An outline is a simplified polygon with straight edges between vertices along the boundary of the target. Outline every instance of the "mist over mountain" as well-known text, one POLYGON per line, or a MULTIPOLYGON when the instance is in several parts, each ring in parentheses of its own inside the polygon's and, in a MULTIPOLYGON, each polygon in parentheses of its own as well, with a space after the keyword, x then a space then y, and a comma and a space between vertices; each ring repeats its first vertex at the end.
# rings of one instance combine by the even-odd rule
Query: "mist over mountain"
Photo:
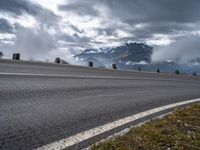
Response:
POLYGON ((138 68, 140 68, 145 71, 155 71, 159 68, 162 72, 171 72, 171 73, 178 69, 179 70, 183 73, 190 74, 194 72, 196 72, 200 73, 200 58, 197 58, 193 60, 190 64, 183 64, 179 63, 179 59, 175 59, 171 60, 167 59, 165 60, 163 59, 159 61, 152 61, 152 56, 154 57, 155 53, 154 48, 142 43, 126 43, 126 44, 116 47, 110 48, 88 49, 87 49, 83 51, 79 54, 75 56, 76 60, 80 61, 85 62, 86 66, 89 61, 90 61, 94 62, 94 66, 97 67, 105 67, 110 68, 113 63, 117 64, 118 68, 122 70, 138 70, 138 68))
POLYGON ((115 63, 124 63, 122 64, 131 63, 142 63, 140 62, 150 63, 151 61, 151 56, 153 52, 153 48, 146 45, 142 43, 127 43, 118 47, 111 48, 107 48, 103 49, 104 48, 96 49, 87 49, 75 56, 76 59, 84 61, 88 61, 89 57, 90 59, 92 58, 97 60, 105 65, 115 63))
POLYGON ((154 52, 152 56, 152 61, 155 62, 159 62, 165 60, 172 60, 177 63, 180 64, 186 64, 191 65, 200 64, 200 37, 198 36, 190 36, 186 37, 183 37, 172 43, 166 46, 162 46, 156 47, 154 52))

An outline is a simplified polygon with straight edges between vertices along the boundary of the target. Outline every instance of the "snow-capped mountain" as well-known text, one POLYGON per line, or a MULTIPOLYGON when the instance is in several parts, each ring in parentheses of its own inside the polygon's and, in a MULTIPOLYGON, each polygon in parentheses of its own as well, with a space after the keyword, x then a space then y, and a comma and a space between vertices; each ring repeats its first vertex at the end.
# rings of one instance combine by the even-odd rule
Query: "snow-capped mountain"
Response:
POLYGON ((83 60, 88 60, 88 58, 93 58, 104 64, 106 62, 101 62, 108 60, 114 63, 118 63, 135 62, 147 62, 147 63, 151 62, 151 57, 153 50, 153 48, 146 45, 142 43, 127 43, 123 45, 118 47, 102 49, 87 49, 85 50, 81 53, 75 56, 77 58, 83 60))
POLYGON ((189 65, 178 64, 176 61, 168 60, 161 62, 156 62, 156 63, 151 61, 151 57, 153 52, 153 48, 149 46, 142 43, 127 43, 125 44, 117 47, 109 48, 91 49, 87 49, 75 56, 76 59, 85 63, 86 66, 90 60, 91 61, 93 62, 95 67, 111 67, 111 64, 115 63, 119 69, 124 70, 138 70, 139 68, 142 70, 155 72, 158 68, 163 72, 173 72, 178 69, 182 73, 187 73, 191 74, 192 72, 196 72, 200 75, 200 59, 193 60, 195 61, 190 63, 193 64, 197 64, 195 65, 189 65))

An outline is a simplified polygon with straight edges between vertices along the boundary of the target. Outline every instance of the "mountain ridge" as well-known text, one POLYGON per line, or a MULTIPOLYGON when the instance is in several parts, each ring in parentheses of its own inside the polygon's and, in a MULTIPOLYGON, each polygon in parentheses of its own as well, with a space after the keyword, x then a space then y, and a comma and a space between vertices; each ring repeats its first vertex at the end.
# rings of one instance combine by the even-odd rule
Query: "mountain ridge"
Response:
POLYGON ((196 72, 200 73, 200 63, 197 65, 192 65, 178 64, 176 61, 168 60, 160 62, 152 62, 151 55, 152 57, 153 51, 153 47, 151 47, 145 44, 141 43, 127 43, 120 46, 115 47, 111 48, 88 49, 87 49, 83 51, 79 54, 75 56, 76 60, 81 61, 86 63, 84 64, 88 64, 88 61, 93 61, 94 65, 94 67, 103 67, 110 68, 111 64, 116 64, 120 70, 139 70, 139 67, 141 70, 150 71, 155 71, 159 68, 161 71, 166 72, 173 72, 178 69, 179 70, 183 73, 189 73, 196 72))
POLYGON ((75 56, 76 58, 84 60, 88 60, 87 59, 92 57, 100 61, 99 59, 108 59, 112 60, 113 63, 125 62, 130 61, 135 62, 139 62, 144 61, 150 63, 151 61, 151 56, 153 52, 153 48, 142 43, 126 43, 126 44, 116 47, 112 48, 108 48, 102 49, 104 48, 94 49, 87 49, 75 56))

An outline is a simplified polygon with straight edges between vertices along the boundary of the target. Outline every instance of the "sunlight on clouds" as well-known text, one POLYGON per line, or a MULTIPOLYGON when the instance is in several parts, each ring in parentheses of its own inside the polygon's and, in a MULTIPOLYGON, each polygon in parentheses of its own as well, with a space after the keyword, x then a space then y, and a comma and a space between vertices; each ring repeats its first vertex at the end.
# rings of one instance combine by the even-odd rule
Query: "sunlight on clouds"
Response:
POLYGON ((14 45, 14 41, 16 38, 17 37, 13 34, 5 33, 0 33, 0 43, 3 44, 10 45, 14 45))
POLYGON ((60 25, 60 26, 62 30, 62 32, 68 34, 66 35, 71 35, 71 36, 75 34, 76 32, 71 28, 68 27, 70 26, 63 24, 60 25))
POLYGON ((195 31, 191 32, 191 34, 195 36, 199 36, 200 38, 200 30, 195 31))
POLYGON ((50 34, 48 35, 52 35, 52 36, 56 34, 57 33, 55 29, 51 27, 50 28, 46 28, 45 31, 46 31, 50 34))
POLYGON ((168 35, 159 34, 155 34, 152 39, 148 39, 147 42, 147 44, 152 45, 158 45, 156 46, 164 45, 168 45, 172 43, 173 42, 175 41, 171 39, 170 39, 168 35))
POLYGON ((117 29, 119 30, 115 31, 117 32, 118 37, 123 38, 132 36, 133 35, 125 31, 117 29))
POLYGON ((17 17, 9 14, 4 13, 0 13, 0 18, 8 19, 9 21, 12 25, 17 24, 18 24, 26 28, 37 28, 38 23, 37 23, 36 19, 32 16, 27 14, 25 14, 18 16, 17 17))
POLYGON ((97 36, 98 36, 98 32, 96 30, 97 28, 101 28, 102 26, 101 19, 97 18, 93 18, 93 19, 88 16, 81 17, 75 14, 71 13, 65 13, 64 15, 63 13, 63 18, 59 25, 61 29, 63 32, 68 34, 71 35, 77 34, 81 36, 83 35, 88 37, 93 38, 97 36), (74 26, 78 29, 86 32, 83 33, 76 33, 78 32, 74 30, 68 25, 72 25, 74 26))
POLYGON ((66 3, 66 0, 31 0, 34 2, 40 5, 44 8, 52 11, 56 14, 59 14, 60 13, 58 9, 58 5, 60 5, 66 3))
POLYGON ((145 29, 148 25, 148 23, 139 23, 133 26, 133 28, 137 30, 139 29, 140 30, 145 29))
POLYGON ((11 40, 15 38, 16 36, 14 34, 4 33, 0 33, 0 40, 11 40))
MULTIPOLYGON (((42 54, 34 57, 42 57, 42 55, 59 55, 56 53, 67 55, 68 51, 72 50, 76 52, 81 49, 90 48, 110 47, 117 46, 123 43, 130 42, 135 42, 139 41, 154 46, 168 46, 182 37, 186 37, 190 35, 200 37, 200 21, 196 14, 197 9, 192 8, 199 5, 192 5, 191 10, 186 11, 183 16, 180 10, 184 10, 189 7, 186 3, 180 5, 176 5, 172 8, 172 13, 168 13, 164 8, 169 8, 162 1, 158 0, 151 2, 151 6, 147 7, 150 3, 142 0, 135 3, 134 1, 126 0, 125 1, 119 0, 48 0, 24 0, 26 1, 14 0, 17 2, 12 5, 8 4, 8 6, 2 7, 0 11, 1 24, 3 33, 8 32, 7 34, 0 34, 0 41, 4 47, 13 43, 15 43, 13 47, 8 49, 28 49, 22 52, 32 56, 32 51, 37 51, 42 54), (37 44, 33 44, 35 40, 37 44)), ((8 2, 8 0, 0 0, 0 5, 8 2)), ((173 4, 179 4, 177 1, 173 4)))
POLYGON ((36 20, 33 16, 25 14, 23 16, 19 16, 19 20, 21 21, 18 21, 19 24, 26 28, 37 28, 38 23, 37 22, 36 20))
POLYGON ((118 38, 114 36, 108 36, 100 35, 98 36, 97 36, 96 40, 99 42, 105 43, 110 41, 113 40, 117 40, 118 38))

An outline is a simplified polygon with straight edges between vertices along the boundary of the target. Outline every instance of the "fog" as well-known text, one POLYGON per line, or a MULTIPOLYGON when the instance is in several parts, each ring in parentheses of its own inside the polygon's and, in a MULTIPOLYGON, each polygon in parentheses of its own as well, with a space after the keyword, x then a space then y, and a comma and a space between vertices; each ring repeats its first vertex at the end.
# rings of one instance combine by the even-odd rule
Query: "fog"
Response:
POLYGON ((157 62, 171 60, 176 62, 180 64, 186 64, 197 63, 197 62, 200 57, 200 37, 196 35, 197 36, 190 36, 181 38, 167 46, 162 46, 156 47, 152 56, 152 60, 153 62, 157 62))

